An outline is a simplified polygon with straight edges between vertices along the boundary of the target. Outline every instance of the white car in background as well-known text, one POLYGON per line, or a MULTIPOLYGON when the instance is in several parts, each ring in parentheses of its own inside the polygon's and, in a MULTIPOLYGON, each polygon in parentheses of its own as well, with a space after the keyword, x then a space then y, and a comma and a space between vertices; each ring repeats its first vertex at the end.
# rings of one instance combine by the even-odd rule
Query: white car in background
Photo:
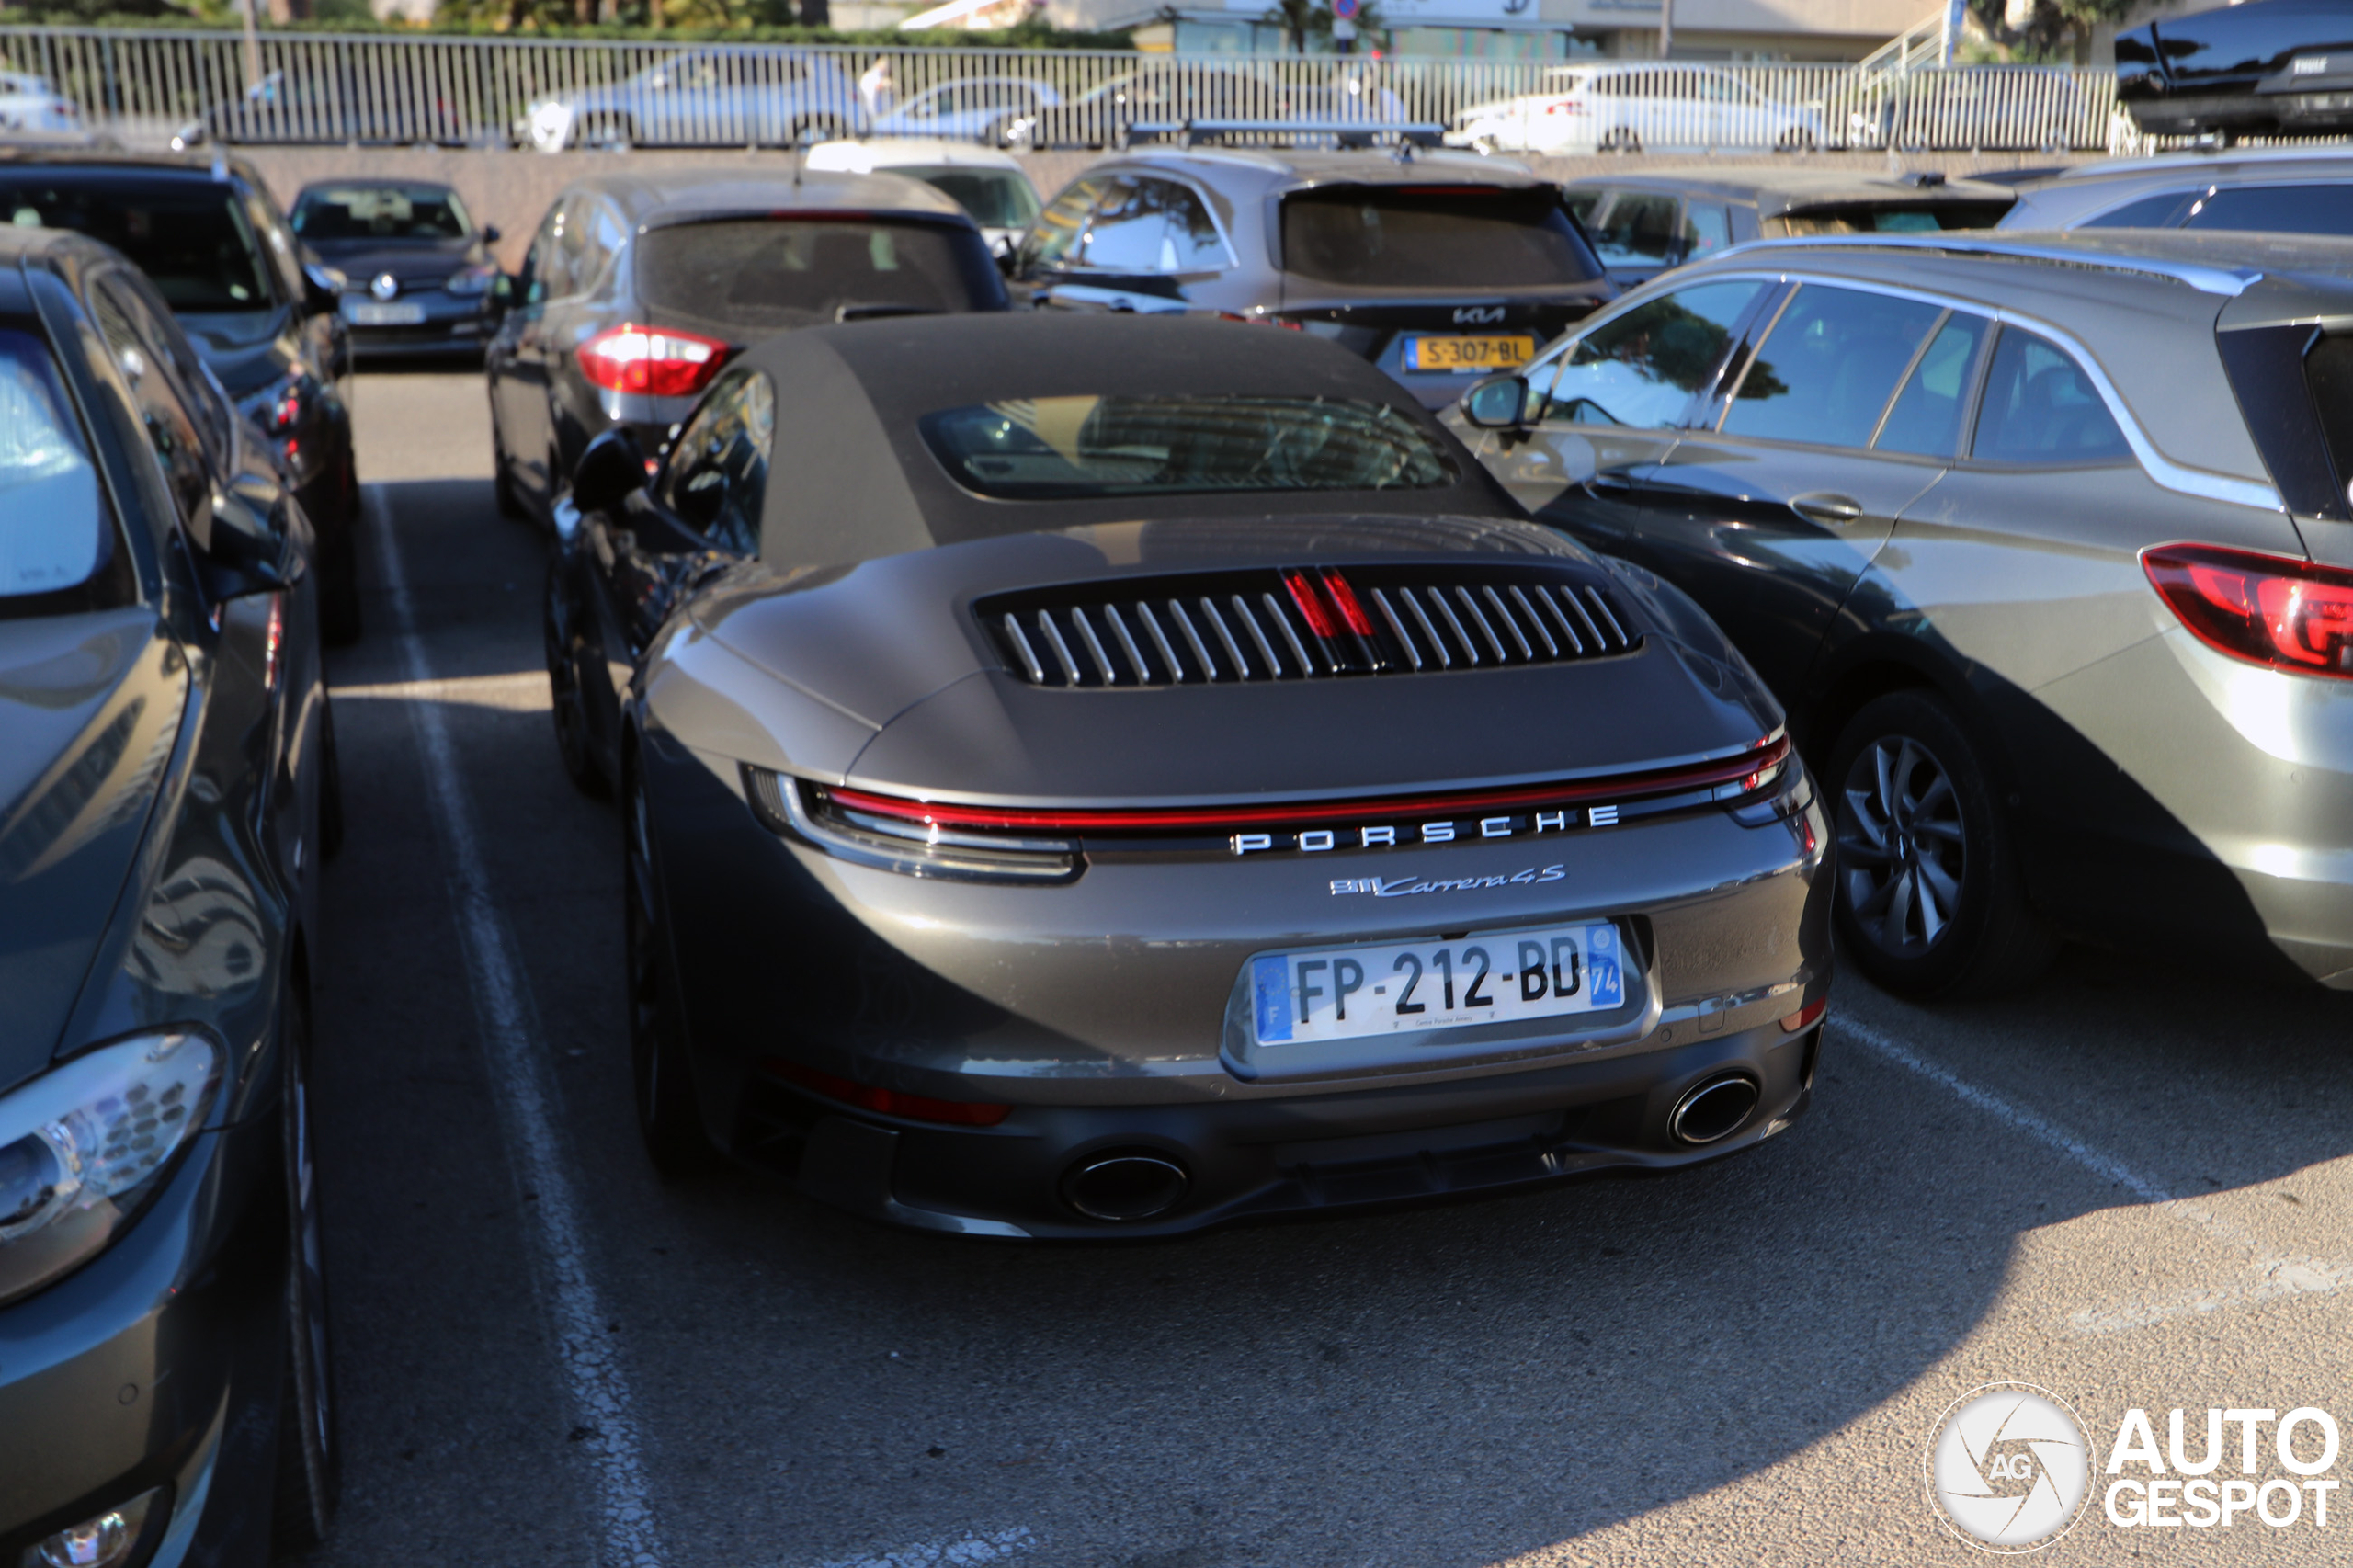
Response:
POLYGON ((39 75, 0 71, 0 133, 75 133, 85 129, 77 103, 57 92, 49 79, 39 75))
POLYGON ((1006 255, 1033 221, 1040 206, 1037 191, 1013 156, 969 142, 937 138, 878 137, 869 140, 827 142, 808 150, 807 168, 858 173, 890 172, 917 179, 944 192, 965 208, 997 255, 1006 255))
POLYGON ((1560 155, 1677 147, 1812 150, 1829 144, 1819 108, 1773 101, 1733 74, 1701 65, 1644 63, 1565 66, 1545 72, 1546 91, 1472 106, 1458 113, 1445 142, 1481 152, 1560 155))

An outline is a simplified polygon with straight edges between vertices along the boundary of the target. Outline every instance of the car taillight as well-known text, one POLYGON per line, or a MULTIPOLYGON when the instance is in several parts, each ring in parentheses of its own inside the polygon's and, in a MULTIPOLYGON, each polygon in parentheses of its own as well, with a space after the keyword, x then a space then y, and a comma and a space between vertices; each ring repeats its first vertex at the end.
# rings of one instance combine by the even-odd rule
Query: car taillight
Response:
POLYGON ((1582 114, 1586 111, 1581 102, 1574 99, 1560 99, 1546 105, 1544 112, 1549 115, 1570 115, 1582 114))
POLYGON ((681 331, 625 324, 604 331, 579 345, 575 354, 583 373, 593 384, 608 391, 667 397, 691 396, 699 392, 713 378, 731 350, 728 344, 681 331))
POLYGON ((763 1063, 765 1071, 824 1096, 884 1116, 950 1125, 995 1126, 1007 1119, 1011 1105, 945 1100, 861 1084, 773 1057, 763 1063))
POLYGON ((1248 324, 1266 324, 1294 331, 1305 331, 1304 324, 1295 320, 1281 318, 1269 314, 1241 314, 1230 312, 1221 311, 1215 313, 1219 319, 1248 324))
POLYGON ((2194 636, 2222 653, 2273 668, 2343 677, 2353 676, 2353 572, 2319 566, 2297 559, 2214 546, 2177 544, 2152 548, 2143 552, 2143 569, 2162 598, 2194 636))

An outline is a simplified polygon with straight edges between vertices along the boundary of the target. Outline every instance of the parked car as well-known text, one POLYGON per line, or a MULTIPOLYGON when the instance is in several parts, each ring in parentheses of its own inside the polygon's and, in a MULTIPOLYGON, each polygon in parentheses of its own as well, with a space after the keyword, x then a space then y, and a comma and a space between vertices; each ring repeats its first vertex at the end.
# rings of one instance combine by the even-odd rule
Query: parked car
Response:
POLYGON ((672 55, 619 84, 545 97, 530 105, 517 131, 527 143, 547 153, 582 146, 787 146, 865 133, 868 119, 854 81, 843 67, 824 54, 776 47, 730 46, 692 49, 672 55))
POLYGON ((2321 152, 2252 152, 2224 156, 2194 153, 2089 164, 2022 187, 2018 204, 2003 221, 2005 229, 2178 228, 2205 231, 2249 231, 2353 236, 2353 156, 2340 148, 2321 152))
POLYGON ((1384 153, 1201 149, 1137 152, 1099 161, 1050 202, 1013 257, 1007 275, 1017 300, 1060 310, 1207 312, 1330 337, 1396 377, 1430 407, 1451 403, 1470 376, 1515 366, 1616 291, 1563 205, 1559 187, 1518 166, 1445 152, 1401 159, 1384 153))
POLYGON ((2118 101, 2145 134, 2174 136, 2286 136, 2342 133, 2353 128, 2353 15, 2334 0, 2250 0, 2154 21, 2118 32, 2115 44, 2118 101))
POLYGON ((951 198, 929 186, 892 175, 855 176, 813 170, 792 177, 756 176, 722 168, 606 175, 574 182, 553 203, 514 283, 517 299, 486 353, 498 497, 506 510, 553 523, 556 496, 590 440, 617 423, 631 426, 649 451, 657 450, 730 358, 752 341, 817 323, 925 312, 1005 309, 1006 288, 977 227, 951 198))
POLYGON ((370 358, 482 352, 504 311, 503 275, 488 248, 501 237, 494 225, 476 229, 459 195, 447 185, 407 180, 363 179, 315 183, 301 189, 290 218, 294 232, 322 262, 345 279, 340 307, 355 350, 370 358))
POLYGON ((1152 62, 1116 76, 1074 99, 1016 117, 1006 128, 1004 144, 1017 150, 1114 149, 1128 146, 1131 128, 1139 122, 1171 124, 1200 119, 1272 119, 1291 114, 1290 95, 1272 79, 1246 70, 1176 62, 1152 62))
POLYGON ((1447 143, 1486 153, 1585 154, 1677 147, 1813 150, 1832 144, 1819 106, 1776 102, 1729 73, 1699 64, 1577 64, 1545 71, 1543 91, 1471 106, 1458 113, 1445 137, 1447 143))
POLYGON ((983 76, 956 79, 919 93, 887 113, 875 117, 870 132, 876 137, 935 138, 1000 147, 1006 145, 1013 124, 1063 102, 1061 92, 1046 84, 1020 77, 983 76))
POLYGON ((121 256, 78 236, 12 224, 0 231, 0 1560, 16 1565, 246 1563, 318 1545, 333 1516, 339 1463, 306 1085, 321 865, 337 835, 332 729, 322 676, 310 529, 258 437, 222 397, 164 299, 121 256))
POLYGON ((77 103, 57 92, 48 77, 16 72, 0 72, 0 131, 11 134, 29 133, 72 135, 86 131, 77 103))
POLYGON ((317 535, 322 623, 330 642, 350 642, 359 636, 361 617, 354 542, 359 503, 347 396, 351 355, 335 281, 324 269, 306 263, 301 244, 260 176, 241 159, 42 153, 0 151, 0 209, 17 224, 75 230, 113 244, 148 274, 241 414, 261 429, 317 535))
POLYGON ((808 150, 806 168, 862 174, 885 172, 922 181, 953 198, 980 228, 994 254, 1008 255, 1040 211, 1038 194, 1018 162, 1008 154, 964 142, 908 137, 880 137, 869 140, 824 142, 808 150))
POLYGON ((1836 802, 1838 921, 1849 955, 1877 983, 1911 996, 1955 995, 2023 981, 2049 956, 2054 932, 2222 965, 2246 958, 2343 985, 2353 983, 2353 881, 2341 869, 2353 829, 2353 749, 2342 722, 2353 671, 2351 522, 2353 342, 2313 324, 2353 318, 2353 245, 2267 237, 2080 233, 1765 240, 1687 267, 1636 290, 1554 347, 1523 377, 1474 387, 1459 415, 1492 471, 1540 518, 1680 585, 1719 620, 1789 710, 1793 733, 1836 802))
POLYGON ((1673 267, 1753 239, 1797 234, 1925 232, 1990 227, 2010 210, 2015 194, 2004 187, 1930 172, 1887 177, 1814 170, 1771 170, 1720 176, 1667 174, 1592 176, 1565 185, 1565 199, 1613 279, 1629 288, 1673 267))
POLYGON ((206 144, 299 144, 487 146, 507 142, 505 131, 468 118, 445 80, 414 70, 361 69, 348 62, 327 66, 313 58, 313 68, 293 73, 273 70, 240 95, 218 101, 175 131, 171 145, 176 153, 206 144))
POLYGON ((623 430, 589 449, 574 483, 583 526, 563 558, 571 606, 551 653, 611 733, 626 840, 629 981, 641 1130, 658 1166, 690 1169, 714 1150, 873 1219, 970 1235, 1089 1238, 1186 1232, 1229 1221, 1533 1185, 1601 1168, 1675 1168, 1776 1135, 1805 1108, 1828 983, 1826 816, 1782 737, 1779 710, 1716 629, 1676 591, 1536 527, 1403 389, 1336 345, 1213 321, 967 316, 793 333, 754 347, 715 382, 657 474, 623 430), (636 661, 626 693, 597 687, 636 661))

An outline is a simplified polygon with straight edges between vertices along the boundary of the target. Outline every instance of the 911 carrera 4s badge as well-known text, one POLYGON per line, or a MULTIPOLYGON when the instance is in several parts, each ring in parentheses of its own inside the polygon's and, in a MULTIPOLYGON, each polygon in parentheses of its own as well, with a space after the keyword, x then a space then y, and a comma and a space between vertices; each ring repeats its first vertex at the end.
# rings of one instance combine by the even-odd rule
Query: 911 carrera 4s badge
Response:
POLYGON ((1334 879, 1329 884, 1332 895, 1366 894, 1384 898, 1435 892, 1472 891, 1565 880, 1565 869, 1559 864, 1538 869, 1531 867, 1514 873, 1446 879, 1404 877, 1393 879, 1373 878, 1334 879))
POLYGON ((1565 1016, 1617 1008, 1626 1001, 1619 932, 1611 923, 1584 924, 1487 934, 1454 942, 1389 943, 1262 955, 1252 961, 1253 1027, 1258 1044, 1288 1044, 1565 1016))

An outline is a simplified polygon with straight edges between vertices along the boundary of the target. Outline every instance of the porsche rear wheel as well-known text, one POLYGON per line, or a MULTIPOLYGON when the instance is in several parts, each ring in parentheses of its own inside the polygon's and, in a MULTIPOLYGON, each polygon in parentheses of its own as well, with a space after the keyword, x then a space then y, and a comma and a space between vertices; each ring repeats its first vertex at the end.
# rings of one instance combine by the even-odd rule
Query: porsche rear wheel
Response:
POLYGON ((639 1130, 650 1161, 664 1180, 682 1180, 710 1168, 714 1153, 703 1130, 678 1027, 675 987, 652 856, 645 795, 631 771, 626 769, 624 800, 626 958, 633 1085, 639 1130))

